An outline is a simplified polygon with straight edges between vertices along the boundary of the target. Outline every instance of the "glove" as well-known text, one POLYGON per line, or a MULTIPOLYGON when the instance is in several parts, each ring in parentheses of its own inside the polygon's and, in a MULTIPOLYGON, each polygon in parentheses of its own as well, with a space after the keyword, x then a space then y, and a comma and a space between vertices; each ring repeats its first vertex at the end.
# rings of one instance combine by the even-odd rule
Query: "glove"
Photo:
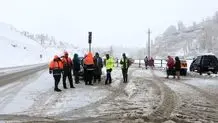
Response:
POLYGON ((49 70, 49 74, 52 74, 52 70, 49 70))

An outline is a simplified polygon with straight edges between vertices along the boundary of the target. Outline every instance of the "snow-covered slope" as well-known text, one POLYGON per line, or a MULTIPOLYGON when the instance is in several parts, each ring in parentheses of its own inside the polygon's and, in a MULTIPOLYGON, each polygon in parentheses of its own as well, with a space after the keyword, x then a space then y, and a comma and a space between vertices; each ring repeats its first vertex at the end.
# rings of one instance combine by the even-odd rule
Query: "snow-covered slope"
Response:
POLYGON ((45 62, 47 61, 48 57, 45 50, 41 45, 36 42, 25 37, 16 32, 15 28, 14 28, 10 25, 2 23, 0 23, 0 47, 1 53, 0 51, 1 61, 0 68, 4 67, 8 67, 26 65, 35 64, 45 62), (42 56, 42 58, 40 58, 40 53, 42 56))
POLYGON ((2 23, 0 21, 0 55, 1 57, 0 68, 18 66, 28 65, 48 62, 52 59, 54 55, 59 55, 59 56, 63 55, 63 51, 68 51, 71 58, 75 54, 73 53, 77 53, 81 56, 85 55, 83 50, 82 50, 78 47, 76 47, 71 44, 63 42, 56 42, 56 44, 50 44, 51 42, 47 40, 45 40, 43 44, 40 44, 40 42, 32 39, 26 35, 24 35, 17 30, 12 26, 8 24, 2 23))

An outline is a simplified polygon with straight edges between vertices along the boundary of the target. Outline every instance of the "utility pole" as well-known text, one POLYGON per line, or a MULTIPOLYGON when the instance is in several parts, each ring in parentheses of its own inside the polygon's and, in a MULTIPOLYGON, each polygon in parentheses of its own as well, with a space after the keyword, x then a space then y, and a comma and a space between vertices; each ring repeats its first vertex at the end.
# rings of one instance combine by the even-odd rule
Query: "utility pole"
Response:
POLYGON ((152 57, 151 56, 151 50, 150 47, 151 49, 150 44, 151 46, 150 41, 150 36, 151 32, 149 28, 148 31, 148 58, 152 57))

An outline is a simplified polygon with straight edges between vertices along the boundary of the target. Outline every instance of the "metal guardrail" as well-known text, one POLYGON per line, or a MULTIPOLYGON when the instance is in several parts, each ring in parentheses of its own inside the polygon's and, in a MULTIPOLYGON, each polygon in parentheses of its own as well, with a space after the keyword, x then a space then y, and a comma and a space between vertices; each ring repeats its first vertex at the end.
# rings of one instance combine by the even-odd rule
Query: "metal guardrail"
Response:
MULTIPOLYGON (((154 67, 159 68, 166 68, 167 61, 165 60, 167 59, 154 59, 154 67)), ((138 65, 139 68, 144 67, 145 67, 145 65, 144 60, 134 60, 136 61, 132 64, 137 65, 138 65)), ((192 59, 186 59, 186 61, 192 61, 192 59)), ((119 63, 116 65, 119 66, 119 63)))

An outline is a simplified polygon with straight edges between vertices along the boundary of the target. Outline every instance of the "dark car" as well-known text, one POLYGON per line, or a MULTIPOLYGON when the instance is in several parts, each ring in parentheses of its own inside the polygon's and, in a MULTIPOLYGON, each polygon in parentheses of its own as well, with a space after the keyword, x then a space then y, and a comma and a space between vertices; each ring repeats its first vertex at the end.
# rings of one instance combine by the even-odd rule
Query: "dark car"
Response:
POLYGON ((200 55, 202 56, 198 56, 196 59, 195 58, 191 64, 190 69, 190 71, 196 71, 201 75, 203 74, 201 73, 206 73, 210 74, 210 72, 215 73, 213 74, 217 74, 218 70, 218 60, 216 56, 212 55, 200 55))

